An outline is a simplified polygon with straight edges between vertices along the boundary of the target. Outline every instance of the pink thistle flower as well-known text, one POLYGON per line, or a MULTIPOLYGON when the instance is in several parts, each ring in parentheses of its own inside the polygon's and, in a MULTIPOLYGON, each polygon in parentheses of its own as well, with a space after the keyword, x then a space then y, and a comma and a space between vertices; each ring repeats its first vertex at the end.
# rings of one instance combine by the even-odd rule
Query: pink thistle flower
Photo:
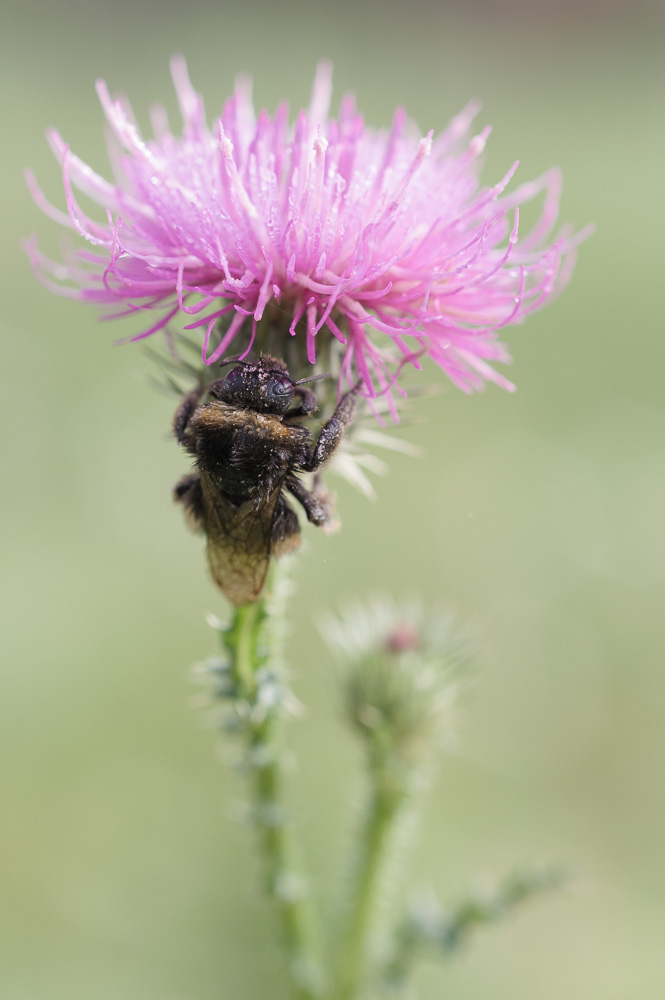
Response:
POLYGON ((575 248, 586 234, 562 233, 548 245, 558 209, 561 177, 555 169, 507 194, 517 162, 494 187, 479 187, 478 165, 490 128, 470 138, 470 127, 479 105, 470 103, 439 136, 422 136, 399 108, 388 132, 367 129, 351 95, 343 98, 338 119, 330 119, 331 65, 318 66, 310 105, 290 127, 287 105, 255 116, 248 81, 241 79, 213 129, 207 125, 202 98, 193 89, 182 57, 172 60, 172 74, 184 124, 182 137, 173 136, 163 107, 152 109, 153 140, 142 138, 127 101, 112 99, 103 81, 96 88, 109 126, 114 182, 105 180, 77 157, 55 130, 48 133, 49 143, 62 168, 67 213, 50 206, 30 171, 25 176, 36 203, 52 218, 83 236, 94 250, 79 249, 64 265, 48 260, 31 239, 27 249, 36 272, 50 289, 104 307, 107 319, 145 311, 155 316, 130 340, 140 340, 162 330, 181 313, 188 319, 184 329, 203 330, 202 360, 209 366, 240 345, 244 357, 255 343, 263 324, 279 325, 302 344, 302 360, 314 364, 322 337, 339 343, 339 387, 361 380, 366 396, 389 395, 403 366, 427 354, 467 393, 490 380, 509 390, 514 386, 489 364, 511 360, 498 332, 548 302, 567 282, 574 266, 575 248), (519 204, 544 194, 542 215, 529 234, 518 239, 519 204), (106 221, 93 220, 78 203, 75 188, 105 210, 106 221))

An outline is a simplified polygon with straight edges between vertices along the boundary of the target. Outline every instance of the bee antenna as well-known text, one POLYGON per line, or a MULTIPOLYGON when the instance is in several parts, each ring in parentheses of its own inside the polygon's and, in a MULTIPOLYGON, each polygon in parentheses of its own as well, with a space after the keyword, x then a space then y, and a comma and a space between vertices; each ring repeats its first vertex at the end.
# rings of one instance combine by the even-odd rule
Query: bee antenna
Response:
POLYGON ((237 357, 232 357, 219 362, 219 367, 225 366, 231 364, 238 364, 246 366, 250 366, 247 362, 240 360, 240 356, 235 356, 237 357))
POLYGON ((301 379, 293 383, 294 386, 302 385, 302 384, 320 380, 331 377, 331 373, 323 373, 320 374, 301 379))

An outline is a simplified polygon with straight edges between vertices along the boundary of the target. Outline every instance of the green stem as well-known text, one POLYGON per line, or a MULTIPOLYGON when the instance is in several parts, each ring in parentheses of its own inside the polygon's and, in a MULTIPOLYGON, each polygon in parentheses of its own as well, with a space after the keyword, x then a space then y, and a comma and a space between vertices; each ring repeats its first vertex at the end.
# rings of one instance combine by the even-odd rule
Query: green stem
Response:
MULTIPOLYGON (((302 882, 293 862, 293 850, 280 805, 280 773, 277 763, 270 763, 257 769, 255 792, 259 816, 256 821, 265 868, 265 886, 267 895, 273 902, 280 917, 283 939, 291 975, 296 987, 296 997, 306 1000, 320 995, 320 976, 312 952, 312 917, 302 882)), ((254 745, 262 748, 268 744, 258 737, 254 745)))
POLYGON ((266 634, 266 621, 272 610, 264 596, 256 603, 235 608, 232 624, 224 633, 223 640, 231 659, 232 672, 235 682, 238 727, 246 748, 245 769, 252 786, 253 819, 265 870, 265 890, 279 917, 288 967, 297 1000, 313 1000, 321 995, 321 975, 312 948, 312 915, 302 880, 295 870, 293 837, 286 824, 281 792, 282 776, 279 747, 279 710, 268 700, 267 706, 261 698, 261 685, 278 683, 274 676, 267 682, 259 668, 269 669, 277 651, 269 648, 271 636, 266 634))
POLYGON ((338 988, 334 1000, 356 1000, 365 983, 368 945, 386 858, 396 817, 404 797, 404 789, 395 784, 391 779, 390 769, 384 765, 374 768, 371 773, 372 783, 368 805, 360 835, 360 842, 353 873, 349 907, 338 959, 339 965, 338 988))
POLYGON ((252 699, 256 689, 256 644, 258 627, 262 618, 265 613, 263 600, 252 604, 244 605, 235 609, 234 617, 230 630, 235 642, 235 647, 233 651, 235 659, 234 668, 241 696, 248 699, 252 699))

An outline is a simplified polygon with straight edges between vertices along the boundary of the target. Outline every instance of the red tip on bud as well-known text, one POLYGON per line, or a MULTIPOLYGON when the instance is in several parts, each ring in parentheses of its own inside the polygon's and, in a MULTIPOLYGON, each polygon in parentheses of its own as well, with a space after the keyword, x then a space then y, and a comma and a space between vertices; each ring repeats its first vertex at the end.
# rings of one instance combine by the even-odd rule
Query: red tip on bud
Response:
POLYGON ((403 623, 398 625, 386 640, 386 650, 392 653, 400 653, 410 651, 418 648, 420 644, 420 636, 414 626, 408 623, 403 623))

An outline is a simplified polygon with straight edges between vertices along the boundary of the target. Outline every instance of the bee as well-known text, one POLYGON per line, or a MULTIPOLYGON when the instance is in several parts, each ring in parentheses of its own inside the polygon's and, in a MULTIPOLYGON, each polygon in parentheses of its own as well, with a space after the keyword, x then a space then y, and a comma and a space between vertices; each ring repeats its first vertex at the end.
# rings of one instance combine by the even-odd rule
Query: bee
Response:
POLYGON ((331 457, 355 417, 357 386, 343 395, 330 418, 323 425, 315 442, 307 428, 294 421, 311 415, 319 408, 313 391, 302 386, 313 379, 292 380, 283 360, 261 354, 256 362, 237 362, 225 377, 196 388, 184 396, 174 416, 173 428, 177 441, 195 458, 195 470, 181 479, 174 488, 174 499, 183 506, 190 527, 207 535, 207 558, 214 580, 230 602, 237 606, 256 601, 263 588, 271 559, 296 549, 301 541, 298 517, 286 498, 288 493, 300 503, 311 523, 324 528, 334 526, 331 497, 316 487, 307 490, 298 476, 302 472, 315 472, 331 457))

